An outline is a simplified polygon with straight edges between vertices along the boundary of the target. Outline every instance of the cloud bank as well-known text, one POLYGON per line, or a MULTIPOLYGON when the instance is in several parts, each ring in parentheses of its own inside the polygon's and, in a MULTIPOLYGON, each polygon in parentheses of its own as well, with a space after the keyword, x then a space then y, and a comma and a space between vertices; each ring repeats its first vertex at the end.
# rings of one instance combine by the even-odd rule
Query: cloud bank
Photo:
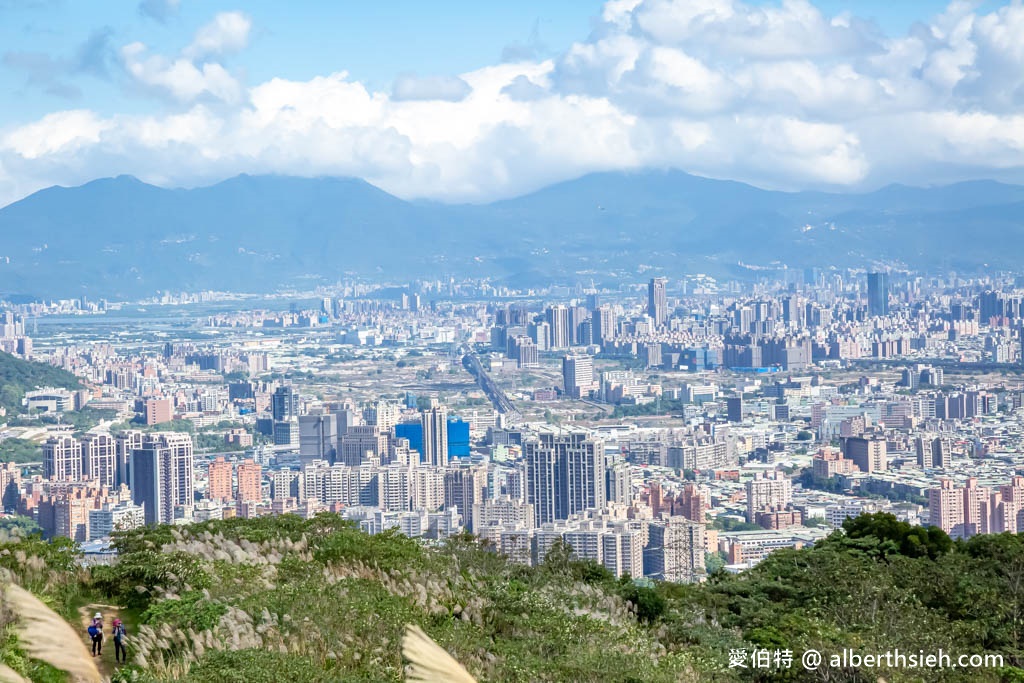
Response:
POLYGON ((131 173, 157 184, 196 185, 242 172, 360 176, 399 196, 477 202, 510 196, 592 171, 672 168, 781 189, 870 187, 896 181, 920 185, 981 176, 1024 181, 1024 7, 1019 0, 986 15, 960 1, 901 36, 885 36, 875 25, 848 14, 829 17, 804 0, 754 6, 735 0, 608 0, 589 38, 553 57, 540 60, 527 51, 467 74, 397 78, 390 92, 373 91, 341 71, 301 81, 276 79, 249 85, 224 63, 227 55, 244 51, 253 25, 248 16, 237 12, 220 13, 174 56, 154 55, 141 43, 124 44, 118 53, 127 84, 162 97, 161 113, 103 116, 87 110, 62 111, 0 133, 0 203, 48 184, 81 182, 98 176, 131 173))

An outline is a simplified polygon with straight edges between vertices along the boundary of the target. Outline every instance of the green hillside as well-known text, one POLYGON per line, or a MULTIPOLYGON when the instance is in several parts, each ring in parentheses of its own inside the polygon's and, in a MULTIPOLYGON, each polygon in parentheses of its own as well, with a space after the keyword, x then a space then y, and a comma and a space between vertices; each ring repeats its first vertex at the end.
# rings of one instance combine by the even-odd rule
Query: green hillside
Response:
MULTIPOLYGON (((541 567, 515 566, 464 536, 431 548, 393 533, 367 537, 333 514, 309 520, 285 516, 133 531, 116 540, 122 556, 118 565, 81 576, 70 570, 67 555, 36 541, 0 546, 0 563, 67 616, 87 601, 119 606, 133 637, 129 665, 116 671, 114 680, 224 682, 400 681, 404 672, 400 642, 406 623, 419 625, 481 681, 889 681, 1023 681, 1024 595, 1024 538, 1012 535, 985 536, 954 544, 943 534, 912 528, 887 515, 866 516, 811 549, 778 551, 757 567, 740 575, 716 574, 704 585, 657 584, 652 589, 616 579, 594 563, 572 561, 564 548, 556 548, 541 567), (891 651, 1003 656, 1002 667, 933 669, 832 664, 828 658, 845 647, 863 654, 891 651), (809 649, 825 654, 819 670, 806 672, 799 663, 809 649), (770 665, 758 669, 751 658, 757 649, 770 651, 770 665), (730 667, 730 655, 747 652, 746 668, 730 667), (776 651, 793 650, 789 668, 776 651), (47 570, 30 558, 44 554, 47 570)), ((6 641, 0 658, 27 673, 17 642, 6 641)))
POLYGON ((0 406, 6 408, 9 413, 22 411, 21 401, 25 393, 38 387, 49 386, 70 389, 79 389, 82 385, 79 379, 71 373, 47 364, 24 360, 10 354, 0 352, 0 406))

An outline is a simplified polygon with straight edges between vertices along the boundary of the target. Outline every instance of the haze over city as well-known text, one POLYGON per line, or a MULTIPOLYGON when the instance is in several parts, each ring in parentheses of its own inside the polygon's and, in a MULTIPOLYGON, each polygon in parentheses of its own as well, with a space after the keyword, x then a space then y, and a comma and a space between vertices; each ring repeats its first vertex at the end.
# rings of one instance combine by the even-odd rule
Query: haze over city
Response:
POLYGON ((325 681, 1006 681, 1024 675, 1024 133, 1024 1, 628 0, 545 2, 266 2, 0 0, 0 497, 0 679, 14 681, 319 683, 325 681))

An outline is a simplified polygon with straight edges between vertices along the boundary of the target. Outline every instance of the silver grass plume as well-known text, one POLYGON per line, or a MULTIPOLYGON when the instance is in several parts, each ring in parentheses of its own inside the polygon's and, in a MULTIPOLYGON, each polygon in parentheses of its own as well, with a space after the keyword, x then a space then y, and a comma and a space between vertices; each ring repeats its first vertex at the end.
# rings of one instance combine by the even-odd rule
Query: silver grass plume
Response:
POLYGON ((9 667, 3 664, 0 664, 0 683, 32 683, 28 680, 9 667))
POLYGON ((15 584, 8 584, 4 591, 4 599, 17 617, 17 630, 20 646, 30 658, 42 661, 71 675, 73 680, 91 683, 100 683, 101 677, 90 655, 74 629, 56 613, 31 593, 15 584))
POLYGON ((407 625, 402 644, 402 654, 410 663, 406 669, 406 680, 421 683, 476 683, 475 679, 465 670, 463 666, 418 627, 414 625, 407 625))

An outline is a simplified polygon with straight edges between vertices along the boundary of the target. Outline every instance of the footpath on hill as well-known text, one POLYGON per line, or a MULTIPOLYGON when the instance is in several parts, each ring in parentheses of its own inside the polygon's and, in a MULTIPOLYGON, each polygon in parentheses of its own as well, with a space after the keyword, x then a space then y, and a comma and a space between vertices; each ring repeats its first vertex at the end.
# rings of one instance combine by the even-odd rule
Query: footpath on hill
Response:
POLYGON ((113 640, 110 634, 113 619, 120 618, 120 607, 106 604, 90 603, 79 608, 81 636, 91 654, 91 641, 87 631, 94 615, 98 612, 103 616, 103 631, 104 637, 101 656, 96 659, 97 668, 105 679, 109 679, 117 665, 115 659, 115 650, 113 640))

